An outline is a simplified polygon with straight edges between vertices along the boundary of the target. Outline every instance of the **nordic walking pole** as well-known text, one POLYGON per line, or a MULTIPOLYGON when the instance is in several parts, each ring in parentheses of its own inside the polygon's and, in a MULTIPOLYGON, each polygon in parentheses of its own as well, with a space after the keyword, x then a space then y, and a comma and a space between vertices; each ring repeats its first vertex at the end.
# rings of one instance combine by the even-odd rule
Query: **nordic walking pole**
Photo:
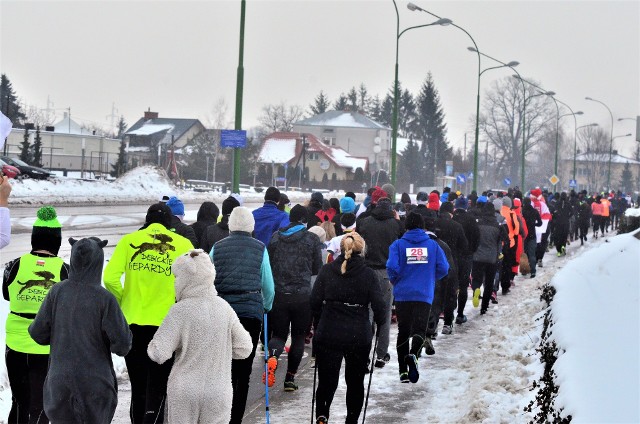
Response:
POLYGON ((264 323, 264 350, 265 372, 265 376, 268 376, 265 379, 265 397, 266 419, 266 424, 270 424, 269 398, 268 375, 268 343, 267 320, 267 313, 265 312, 263 317, 264 323))
POLYGON ((362 424, 365 424, 367 405, 368 407, 368 401, 370 390, 372 378, 372 376, 374 368, 374 358, 378 343, 378 337, 376 334, 375 344, 374 342, 374 347, 370 364, 370 371, 369 369, 370 374, 365 401, 362 424))
POLYGON ((315 422, 314 417, 315 398, 316 392, 316 388, 317 368, 317 359, 316 357, 316 362, 314 368, 313 390, 312 401, 311 422, 312 424, 315 422))

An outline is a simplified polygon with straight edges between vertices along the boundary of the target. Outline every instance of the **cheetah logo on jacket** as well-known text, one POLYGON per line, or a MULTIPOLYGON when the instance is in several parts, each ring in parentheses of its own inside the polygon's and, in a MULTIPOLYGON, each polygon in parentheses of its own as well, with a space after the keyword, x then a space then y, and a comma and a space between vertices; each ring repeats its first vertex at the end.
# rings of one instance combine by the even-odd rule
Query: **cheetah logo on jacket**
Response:
POLYGON ((51 288, 55 281, 51 280, 54 278, 54 274, 48 271, 39 271, 34 273, 34 274, 43 278, 42 280, 37 280, 35 279, 26 281, 25 284, 19 281, 15 281, 19 284, 23 286, 18 293, 19 296, 24 290, 31 288, 35 286, 43 287, 45 289, 51 288))
POLYGON ((131 258, 131 262, 140 254, 150 250, 155 251, 162 255, 169 257, 168 251, 175 251, 175 247, 167 243, 174 241, 172 240, 174 239, 167 235, 163 234, 156 234, 151 236, 155 240, 157 240, 161 243, 150 242, 142 243, 141 245, 137 246, 130 244, 131 247, 137 250, 131 258))

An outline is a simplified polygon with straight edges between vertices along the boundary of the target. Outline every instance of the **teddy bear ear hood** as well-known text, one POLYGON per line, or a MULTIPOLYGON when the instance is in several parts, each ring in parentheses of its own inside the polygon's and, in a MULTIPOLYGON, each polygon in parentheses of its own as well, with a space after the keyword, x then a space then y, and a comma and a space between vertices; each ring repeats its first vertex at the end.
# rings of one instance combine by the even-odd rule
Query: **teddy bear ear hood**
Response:
POLYGON ((103 249, 107 244, 107 240, 102 240, 96 237, 91 237, 78 240, 70 238, 69 242, 72 247, 71 251, 69 279, 82 282, 88 284, 101 285, 102 273, 104 261, 104 254, 103 249))
POLYGON ((202 249, 194 249, 181 256, 178 257, 172 265, 172 271, 175 276, 175 284, 176 300, 179 301, 186 298, 195 297, 201 298, 210 295, 216 296, 217 292, 214 286, 215 274, 215 269, 208 255, 202 249))

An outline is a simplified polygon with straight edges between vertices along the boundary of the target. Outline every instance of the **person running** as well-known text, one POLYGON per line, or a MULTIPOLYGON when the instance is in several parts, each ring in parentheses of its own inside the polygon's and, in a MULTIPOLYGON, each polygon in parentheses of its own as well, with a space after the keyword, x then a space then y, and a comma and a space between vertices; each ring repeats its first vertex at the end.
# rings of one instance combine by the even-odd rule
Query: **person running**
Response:
POLYGON ((228 225, 229 217, 233 210, 233 209, 241 205, 240 204, 235 197, 230 196, 222 202, 222 216, 220 222, 218 222, 208 226, 205 230, 203 238, 201 242, 200 248, 209 254, 212 248, 216 243, 229 235, 229 227, 228 225))
POLYGON ((484 205, 478 223, 480 231, 480 235, 479 246, 473 257, 472 276, 473 302, 474 307, 480 306, 480 288, 483 287, 481 314, 486 314, 493 289, 493 284, 497 269, 498 256, 501 254, 502 242, 509 242, 504 226, 497 223, 495 216, 495 209, 493 203, 480 203, 484 205))
POLYGON ((500 210, 500 214, 504 219, 504 227, 507 232, 508 238, 502 249, 503 256, 500 275, 500 285, 502 289, 502 294, 505 295, 510 292, 511 285, 515 275, 513 268, 517 261, 516 255, 518 238, 520 234, 520 222, 515 212, 511 209, 512 205, 512 199, 505 195, 502 199, 502 206, 500 210))
POLYGON ((281 193, 276 187, 269 187, 265 193, 263 206, 254 210, 252 213, 255 221, 254 232, 254 237, 266 246, 268 246, 272 236, 279 228, 286 227, 289 223, 289 214, 282 210, 278 209, 278 202, 280 201, 281 193))
POLYGON ((603 236, 605 232, 608 233, 610 223, 611 207, 611 203, 609 199, 607 194, 601 195, 602 212, 602 219, 601 219, 604 230, 602 232, 603 236))
POLYGON ((340 250, 341 241, 344 235, 351 233, 355 231, 356 221, 356 216, 352 213, 343 213, 340 220, 341 226, 341 235, 338 235, 327 242, 327 246, 326 249, 328 253, 327 262, 331 262, 340 255, 341 251, 340 250))
POLYGON ((176 258, 194 247, 192 243, 184 237, 172 231, 172 210, 164 203, 157 203, 149 207, 145 220, 145 225, 139 230, 123 236, 118 243, 104 271, 104 287, 115 296, 126 318, 133 336, 132 347, 125 359, 131 385, 130 416, 132 423, 155 422, 163 422, 167 382, 173 361, 170 360, 161 365, 151 361, 147 354, 147 347, 175 300, 174 276, 171 272, 171 265, 176 258), (120 279, 124 275, 124 288, 120 279))
POLYGON ((581 247, 587 240, 587 235, 588 233, 591 215, 591 208, 587 201, 584 197, 584 193, 580 193, 578 197, 577 216, 577 224, 579 232, 579 236, 581 243, 581 247))
POLYGON ((531 198, 527 197, 523 200, 522 215, 528 230, 527 235, 524 240, 524 250, 528 258, 530 267, 530 278, 535 278, 536 274, 536 233, 535 228, 542 225, 542 221, 539 214, 535 208, 533 208, 531 198))
POLYGON ((464 310, 468 297, 468 290, 470 283, 470 279, 473 260, 473 255, 478 247, 480 234, 477 221, 471 213, 467 212, 468 200, 463 197, 456 199, 453 220, 461 224, 463 228, 468 244, 467 250, 462 252, 458 268, 458 306, 456 320, 456 324, 462 324, 466 322, 467 318, 464 314, 464 310))
POLYGON ((342 361, 345 361, 345 377, 347 389, 346 400, 347 414, 345 424, 357 424, 364 400, 364 378, 367 372, 367 363, 373 337, 372 328, 369 318, 369 308, 373 311, 373 320, 380 329, 387 315, 385 302, 379 280, 373 270, 367 266, 364 257, 365 241, 358 233, 348 233, 341 239, 341 253, 334 261, 322 267, 315 282, 310 298, 310 303, 316 330, 314 337, 318 383, 316 391, 316 424, 326 424, 330 416, 330 408, 338 385, 342 361))
POLYGON ((147 351, 150 358, 157 363, 163 363, 176 355, 167 390, 167 423, 211 423, 228 424, 231 414, 233 393, 232 378, 232 359, 243 359, 249 356, 252 350, 252 340, 250 334, 246 331, 229 303, 218 296, 214 284, 216 271, 207 254, 198 248, 178 257, 172 265, 172 271, 175 276, 176 303, 171 308, 149 345, 147 351))
POLYGON ((201 204, 197 214, 197 221, 190 225, 196 236, 198 243, 198 247, 202 248, 207 228, 208 227, 217 223, 219 214, 219 210, 216 204, 210 201, 206 201, 201 204))
POLYGON ((306 207, 295 205, 289 214, 290 224, 275 233, 268 246, 269 256, 275 284, 275 295, 272 309, 269 316, 271 337, 268 343, 269 358, 268 363, 268 375, 263 375, 263 383, 266 378, 270 388, 275 382, 275 370, 278 365, 278 359, 284 350, 289 334, 291 334, 291 344, 288 354, 287 371, 284 383, 284 391, 294 391, 298 389, 295 379, 304 351, 305 337, 310 326, 311 316, 309 301, 311 290, 311 277, 317 274, 322 266, 321 245, 318 236, 308 231, 306 225, 308 216, 306 207))
POLYGON ((567 196, 566 192, 562 192, 559 200, 556 205, 556 209, 553 215, 553 221, 555 221, 555 234, 554 239, 558 257, 566 255, 566 245, 569 235, 570 217, 573 215, 571 205, 567 196))
POLYGON ((592 218, 594 233, 594 238, 598 239, 598 232, 599 230, 604 237, 605 229, 604 206, 601 201, 602 197, 599 195, 597 195, 594 202, 591 205, 592 218))
POLYGON ((171 229, 176 233, 188 239, 195 248, 199 247, 199 241, 193 228, 183 222, 185 215, 185 211, 183 202, 175 196, 171 196, 166 204, 170 209, 172 213, 171 229))
POLYGON ((48 418, 54 423, 111 423, 116 410, 118 389, 111 354, 125 356, 131 348, 132 334, 115 297, 101 286, 104 261, 103 247, 107 245, 107 240, 90 237, 79 240, 69 239, 71 247, 70 269, 68 279, 53 285, 49 291, 34 321, 29 327, 29 333, 35 342, 44 346, 50 345, 51 351, 47 377, 44 388, 44 409, 48 418))
POLYGON ((274 294, 274 285, 268 253, 263 243, 251 236, 255 223, 253 214, 245 207, 237 206, 230 214, 228 220, 229 235, 215 244, 209 254, 216 271, 214 283, 219 296, 231 305, 243 326, 250 334, 253 348, 246 359, 232 359, 231 379, 233 394, 230 424, 241 423, 245 411, 253 360, 263 324, 264 311, 271 311, 274 294))
POLYGON ((387 270, 393 289, 398 327, 398 332, 396 348, 399 367, 400 381, 404 383, 409 382, 415 383, 419 380, 418 362, 417 357, 425 342, 428 321, 431 305, 433 301, 436 281, 446 276, 449 270, 449 264, 442 249, 424 232, 424 222, 421 215, 411 212, 406 219, 406 231, 402 238, 394 242, 389 249, 389 257, 387 261, 387 270))
POLYGON ((69 268, 62 258, 57 256, 61 245, 61 226, 54 208, 46 205, 38 210, 31 236, 32 251, 9 262, 5 268, 3 278, 3 298, 9 302, 9 313, 6 319, 6 347, 5 358, 9 383, 12 395, 8 423, 45 423, 49 421, 43 407, 43 387, 47 374, 50 349, 48 345, 40 345, 29 335, 28 328, 35 318, 49 290, 56 284, 68 278, 69 268))

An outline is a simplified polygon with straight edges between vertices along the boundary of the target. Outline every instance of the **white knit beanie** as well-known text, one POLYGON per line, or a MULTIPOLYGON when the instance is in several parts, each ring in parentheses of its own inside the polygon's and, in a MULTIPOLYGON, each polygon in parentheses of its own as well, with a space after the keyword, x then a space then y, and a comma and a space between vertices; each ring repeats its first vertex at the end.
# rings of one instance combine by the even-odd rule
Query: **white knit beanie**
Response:
POLYGON ((229 217, 228 226, 230 231, 240 231, 252 233, 254 229, 255 221, 253 215, 249 209, 245 207, 241 206, 234 208, 229 217))

